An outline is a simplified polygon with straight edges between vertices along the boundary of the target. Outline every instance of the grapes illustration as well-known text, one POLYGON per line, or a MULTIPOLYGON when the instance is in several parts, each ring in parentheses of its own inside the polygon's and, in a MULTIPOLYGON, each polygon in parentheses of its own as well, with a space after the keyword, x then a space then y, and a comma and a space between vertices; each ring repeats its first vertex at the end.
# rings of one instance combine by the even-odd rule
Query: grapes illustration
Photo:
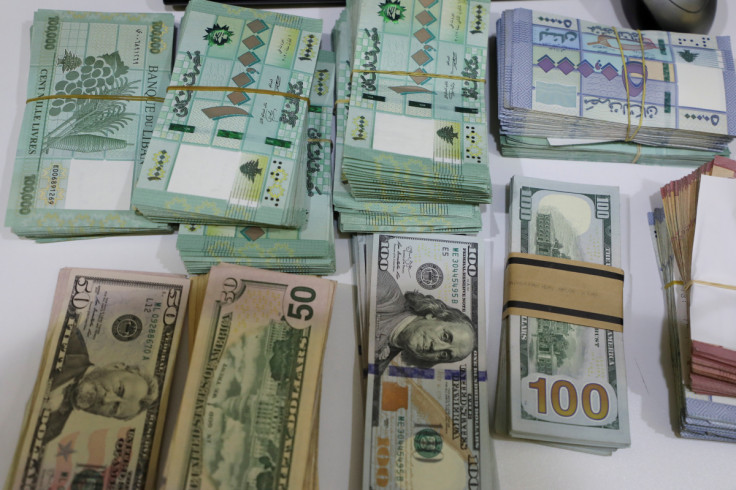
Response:
POLYGON ((126 101, 115 98, 134 94, 139 81, 129 81, 126 75, 129 69, 122 60, 118 52, 81 58, 66 50, 64 56, 57 61, 64 76, 53 86, 57 94, 65 97, 52 100, 48 113, 52 118, 62 116, 66 119, 48 133, 44 139, 44 151, 49 152, 51 148, 84 152, 93 152, 125 148, 127 141, 109 136, 125 127, 132 119, 133 114, 126 111, 126 101), (92 95, 96 98, 81 98, 68 97, 77 95, 92 95))

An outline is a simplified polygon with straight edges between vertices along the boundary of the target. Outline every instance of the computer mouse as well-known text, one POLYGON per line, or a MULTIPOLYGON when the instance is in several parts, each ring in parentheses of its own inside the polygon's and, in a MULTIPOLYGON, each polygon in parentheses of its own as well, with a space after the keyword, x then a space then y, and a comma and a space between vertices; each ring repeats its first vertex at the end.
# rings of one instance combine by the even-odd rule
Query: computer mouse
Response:
POLYGON ((717 0, 641 0, 661 30, 695 33, 707 33, 714 21, 717 0))

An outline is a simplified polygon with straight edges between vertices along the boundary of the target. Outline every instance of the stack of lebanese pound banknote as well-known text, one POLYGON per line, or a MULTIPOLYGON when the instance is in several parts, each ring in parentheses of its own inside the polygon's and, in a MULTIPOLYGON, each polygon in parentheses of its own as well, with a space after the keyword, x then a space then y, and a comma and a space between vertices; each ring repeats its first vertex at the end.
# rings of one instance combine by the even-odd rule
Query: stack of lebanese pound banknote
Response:
POLYGON ((308 200, 307 222, 299 229, 288 229, 254 225, 226 225, 180 224, 177 247, 188 272, 196 274, 208 271, 211 266, 221 262, 232 263, 282 271, 316 274, 329 274, 335 272, 335 236, 332 212, 332 140, 335 62, 334 53, 327 51, 319 51, 315 73, 310 92, 307 119, 307 147, 304 162, 300 163, 300 171, 306 172, 306 185, 308 200))
POLYGON ((229 264, 221 264, 211 269, 201 305, 195 340, 184 389, 183 400, 159 489, 230 489, 253 488, 317 489, 317 480, 319 411, 323 356, 331 314, 335 283, 326 279, 288 274, 229 264))
POLYGON ((630 444, 626 373, 623 347, 622 290, 610 287, 618 282, 622 288, 621 260, 619 194, 616 187, 559 182, 516 176, 511 181, 509 244, 510 257, 507 265, 504 311, 510 313, 505 318, 502 334, 496 402, 496 432, 561 447, 605 455, 630 444), (617 301, 614 314, 598 310, 599 306, 617 301), (557 274, 552 281, 544 282, 551 272, 557 274), (597 281, 607 281, 602 289, 597 281), (520 268, 511 275, 512 266, 520 268), (568 303, 571 298, 580 303, 568 303))
POLYGON ((724 158, 716 158, 682 179, 671 182, 662 188, 663 208, 658 208, 648 215, 664 287, 671 342, 672 360, 676 382, 676 401, 679 414, 679 430, 682 437, 732 442, 736 440, 736 344, 730 324, 734 313, 734 270, 729 237, 735 234, 732 216, 736 189, 736 161, 724 158), (720 237, 713 244, 712 236, 720 237))
POLYGON ((170 77, 173 46, 174 19, 171 14, 104 13, 39 10, 35 14, 31 31, 30 63, 26 104, 19 139, 5 223, 17 235, 43 241, 121 234, 162 233, 172 231, 168 225, 152 222, 137 213, 131 205, 131 193, 139 172, 170 77))
POLYGON ((659 31, 637 31, 559 15, 522 9, 506 10, 497 24, 498 54, 498 98, 502 155, 509 156, 667 164, 698 165, 727 150, 727 144, 736 134, 730 122, 736 115, 736 79, 729 37, 659 31))
POLYGON ((432 488, 455 489, 496 487, 494 457, 491 451, 486 394, 485 303, 484 251, 479 238, 445 235, 404 235, 376 234, 356 236, 354 246, 362 255, 356 266, 363 343, 361 347, 367 372, 363 488, 432 488))
POLYGON ((337 57, 336 150, 335 208, 339 213, 340 230, 351 232, 379 231, 420 232, 435 231, 469 233, 480 231, 479 203, 490 201, 486 112, 486 79, 489 5, 487 1, 442 0, 435 2, 416 0, 393 2, 367 0, 349 3, 333 29, 332 37, 337 57))
POLYGON ((82 269, 61 269, 39 372, 25 415, 22 430, 5 489, 48 488, 94 488, 155 489, 156 468, 173 369, 185 315, 190 281, 180 275, 82 269))
POLYGON ((235 7, 199 0, 190 1, 181 24, 171 83, 156 123, 133 195, 133 204, 145 215, 154 221, 230 225, 252 224, 296 228, 305 224, 309 205, 307 198, 308 109, 322 31, 322 20, 235 7))

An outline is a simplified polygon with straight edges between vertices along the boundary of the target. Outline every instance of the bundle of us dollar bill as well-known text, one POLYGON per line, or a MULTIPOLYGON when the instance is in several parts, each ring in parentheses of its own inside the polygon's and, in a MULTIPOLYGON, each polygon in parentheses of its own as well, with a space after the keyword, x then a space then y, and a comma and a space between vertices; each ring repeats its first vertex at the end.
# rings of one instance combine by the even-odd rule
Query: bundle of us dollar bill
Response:
POLYGON ((307 119, 310 89, 315 71, 322 30, 322 20, 235 7, 199 0, 191 0, 182 21, 172 80, 155 127, 133 196, 133 203, 143 214, 156 221, 229 225, 254 224, 294 228, 305 223, 307 211, 306 189, 307 119))
POLYGON ((332 52, 320 51, 310 93, 309 111, 307 117, 307 151, 305 155, 306 165, 300 165, 301 171, 306 172, 306 190, 308 197, 308 209, 307 222, 297 230, 253 225, 230 226, 195 224, 182 224, 179 229, 177 247, 188 271, 193 274, 205 272, 213 265, 221 262, 234 263, 285 272, 295 272, 317 274, 329 274, 335 272, 335 238, 332 214, 332 140, 335 60, 332 52))
MULTIPOLYGON (((496 400, 496 432, 516 437, 542 441, 552 445, 601 454, 610 454, 613 450, 630 444, 626 373, 623 346, 623 333, 619 331, 513 313, 504 320, 496 400)), ((621 259, 618 189, 614 187, 566 183, 514 176, 510 185, 509 232, 509 251, 531 255, 516 261, 530 263, 541 256, 552 261, 546 263, 549 268, 580 272, 579 277, 594 274, 584 268, 566 267, 570 260, 619 268, 621 259)), ((597 296, 591 291, 579 292, 579 284, 562 285, 558 283, 551 287, 535 286, 535 297, 525 306, 554 311, 561 311, 562 304, 549 304, 549 298, 559 290, 579 297, 592 296, 594 305, 606 302, 605 291, 597 296)), ((577 317, 597 318, 623 326, 622 313, 606 316, 565 308, 577 317)), ((609 274, 612 280, 624 280, 606 267, 593 276, 609 274)), ((520 285, 536 284, 536 277, 516 279, 520 285)), ((504 308, 513 307, 518 303, 506 298, 504 308)))
POLYGON ((219 488, 317 488, 317 448, 320 392, 323 354, 330 320, 335 283, 325 279, 281 273, 222 263, 211 269, 204 298, 201 305, 195 341, 184 390, 183 398, 160 488, 174 489, 219 488))
POLYGON ((332 40, 337 59, 336 143, 334 197, 335 210, 340 214, 338 222, 341 231, 346 232, 388 231, 397 232, 440 232, 473 233, 479 231, 481 227, 480 209, 477 204, 442 203, 434 202, 411 202, 374 198, 357 200, 351 193, 350 186, 343 173, 343 158, 346 140, 353 138, 361 138, 359 134, 346 133, 346 124, 349 119, 349 111, 351 94, 354 45, 353 26, 350 21, 351 15, 357 4, 349 2, 332 30, 332 40))
POLYGON ((368 267, 361 275, 364 284, 357 289, 363 296, 359 303, 367 337, 364 353, 367 367, 366 416, 363 476, 363 489, 383 487, 411 489, 430 488, 454 489, 495 487, 495 461, 491 452, 487 410, 485 340, 485 288, 482 241, 477 238, 446 235, 403 235, 377 234, 361 238, 368 267))
POLYGON ((502 154, 513 156, 636 162, 640 163, 697 165, 724 151, 736 133, 729 122, 736 114, 735 72, 729 37, 659 31, 638 31, 561 15, 523 9, 505 10, 497 23, 498 53, 498 94, 502 154))
POLYGON ((42 241, 119 234, 172 232, 168 225, 153 223, 131 208, 132 189, 139 172, 170 77, 175 18, 170 14, 105 13, 40 10, 35 13, 31 36, 31 55, 26 104, 16 157, 5 223, 18 235, 42 241))
POLYGON ((82 269, 61 269, 37 380, 25 414, 23 426, 5 489, 90 488, 153 489, 164 417, 175 358, 185 315, 189 289, 189 279, 177 275, 82 269))

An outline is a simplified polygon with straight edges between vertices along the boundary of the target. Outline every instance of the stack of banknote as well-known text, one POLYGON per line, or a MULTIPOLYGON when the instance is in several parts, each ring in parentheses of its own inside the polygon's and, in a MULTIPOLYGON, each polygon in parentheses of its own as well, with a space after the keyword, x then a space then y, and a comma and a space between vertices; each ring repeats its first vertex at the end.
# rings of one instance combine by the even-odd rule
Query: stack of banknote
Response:
POLYGON ((363 488, 395 487, 400 488, 432 488, 455 489, 496 487, 494 457, 491 452, 487 413, 485 339, 485 284, 482 239, 448 235, 401 235, 377 234, 358 238, 354 246, 362 251, 362 261, 356 266, 361 322, 364 330, 362 351, 367 371, 363 488))
POLYGON ((185 315, 190 280, 176 275, 81 269, 63 269, 59 275, 50 321, 36 383, 25 413, 22 430, 5 489, 42 488, 155 488, 156 468, 173 369, 185 315))
POLYGON ((339 224, 342 231, 477 232, 481 227, 478 203, 490 201, 490 181, 488 169, 485 83, 487 62, 488 2, 463 2, 448 0, 431 4, 417 0, 398 4, 371 0, 358 3, 349 2, 331 34, 338 62, 335 209, 340 213, 339 224))
POLYGON ((527 284, 534 295, 524 305, 506 297, 504 309, 522 306, 539 314, 543 311, 573 315, 580 319, 581 324, 516 313, 508 314, 503 325, 496 402, 496 432, 516 437, 541 441, 550 445, 599 454, 607 454, 630 443, 623 333, 605 325, 599 328, 586 325, 583 319, 602 318, 612 325, 623 325, 622 310, 616 318, 594 315, 586 310, 565 308, 566 304, 547 304, 553 294, 569 294, 576 298, 591 297, 593 306, 613 299, 591 290, 581 291, 581 283, 587 275, 603 276, 605 271, 621 264, 619 193, 616 187, 559 182, 515 176, 510 185, 510 253, 530 254, 515 260, 529 263, 544 262, 546 270, 564 270, 574 275, 574 283, 536 284, 544 269, 537 269, 534 275, 509 280, 510 259, 507 269, 507 290, 513 281, 522 286, 527 284), (591 267, 604 272, 589 272, 591 267))
POLYGON ((331 314, 335 283, 321 278, 293 275, 222 263, 211 269, 201 306, 183 397, 163 475, 163 481, 156 487, 170 489, 197 488, 317 488, 317 454, 319 410, 323 355, 331 314))
POLYGON ((31 35, 31 54, 26 103, 16 156, 5 224, 17 235, 44 241, 119 234, 163 233, 172 231, 168 225, 149 221, 131 208, 131 193, 153 132, 155 122, 170 78, 174 28, 174 17, 170 14, 125 14, 40 10, 35 13, 31 35))
MULTIPOLYGON (((659 245, 660 262, 666 262, 670 254, 674 257, 675 265, 662 265, 661 269, 674 269, 681 279, 671 279, 665 283, 669 302, 673 302, 668 296, 680 294, 686 301, 687 332, 677 334, 682 337, 681 354, 688 356, 683 364, 688 368, 684 379, 690 389, 701 395, 736 397, 736 341, 728 326, 736 310, 733 306, 736 299, 736 268, 732 259, 732 238, 736 236, 736 225, 733 218, 733 210, 736 203, 736 161, 720 157, 704 165, 678 181, 671 182, 661 189, 663 209, 655 212, 649 220, 653 227, 661 221, 665 223, 671 243, 669 249, 659 245)), ((672 325, 677 317, 670 308, 672 325)))
POLYGON ((657 31, 636 31, 559 15, 522 9, 506 10, 497 23, 498 55, 498 98, 502 154, 510 156, 668 164, 698 165, 725 151, 736 132, 730 122, 736 114, 736 79, 729 37, 657 31))
POLYGON ((225 262, 283 271, 317 274, 329 274, 335 272, 335 237, 332 210, 332 139, 335 61, 334 53, 327 51, 319 51, 315 75, 312 82, 307 119, 307 152, 299 166, 307 175, 308 214, 306 223, 300 229, 288 229, 254 225, 231 226, 198 224, 182 224, 179 228, 177 247, 188 271, 193 274, 207 272, 212 265, 225 262))
POLYGON ((675 385, 674 401, 677 413, 677 428, 681 437, 728 442, 736 442, 736 398, 695 392, 690 386, 691 372, 690 354, 692 345, 688 315, 688 297, 676 259, 662 208, 656 208, 648 217, 665 294, 671 355, 675 385))
POLYGON ((133 204, 153 221, 229 225, 252 225, 298 228, 306 222, 309 205, 307 197, 311 174, 307 171, 308 147, 307 119, 310 91, 315 73, 322 28, 322 20, 235 7, 199 0, 191 0, 181 24, 171 84, 156 123, 133 195, 133 204))

